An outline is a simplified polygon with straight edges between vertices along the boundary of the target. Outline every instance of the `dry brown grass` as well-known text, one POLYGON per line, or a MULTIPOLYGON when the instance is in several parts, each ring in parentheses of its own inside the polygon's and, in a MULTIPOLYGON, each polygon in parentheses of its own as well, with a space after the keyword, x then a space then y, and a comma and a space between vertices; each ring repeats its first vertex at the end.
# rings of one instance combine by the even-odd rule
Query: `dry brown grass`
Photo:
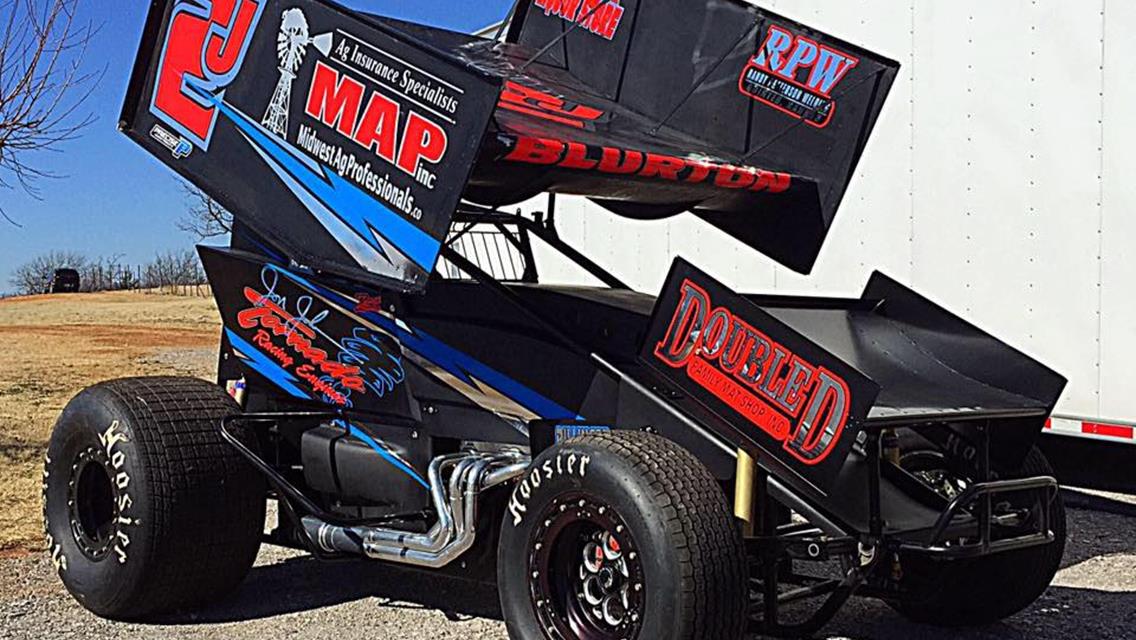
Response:
POLYGON ((211 299, 128 293, 40 296, 0 300, 0 502, 0 552, 39 547, 42 543, 40 484, 42 458, 54 421, 68 400, 86 386, 105 379, 141 375, 193 375, 208 378, 214 374, 215 356, 220 328, 216 308, 211 299))

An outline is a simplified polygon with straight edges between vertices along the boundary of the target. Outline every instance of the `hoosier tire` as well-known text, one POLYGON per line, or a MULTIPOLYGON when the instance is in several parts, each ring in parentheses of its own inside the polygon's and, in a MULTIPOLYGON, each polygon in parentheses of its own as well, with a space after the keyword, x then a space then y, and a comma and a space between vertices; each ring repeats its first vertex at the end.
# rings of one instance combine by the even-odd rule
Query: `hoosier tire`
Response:
POLYGON ((43 493, 45 526, 50 555, 66 588, 85 607, 100 616, 122 620, 139 620, 158 614, 195 607, 220 598, 240 584, 255 559, 264 525, 265 486, 262 478, 219 436, 220 419, 238 411, 237 405, 216 385, 188 378, 136 378, 106 382, 84 390, 69 403, 54 427, 45 464, 43 493))
POLYGON ((747 564, 739 532, 723 492, 711 474, 693 455, 667 439, 641 432, 618 431, 570 440, 543 452, 518 484, 508 505, 500 539, 498 562, 500 598, 511 639, 599 640, 618 639, 681 640, 734 640, 742 637, 747 622, 747 564))
MULTIPOLYGON (((915 621, 947 627, 976 626, 991 624, 1020 612, 1038 599, 1049 586, 1059 568, 1066 542, 1066 517, 1061 495, 1057 494, 1054 499, 1052 526, 1056 540, 1045 545, 972 559, 949 562, 931 560, 921 557, 901 557, 909 593, 907 597, 890 603, 902 614, 915 621)), ((1019 469, 999 473, 999 478, 1006 479, 1054 475, 1048 459, 1034 446, 1019 469)))

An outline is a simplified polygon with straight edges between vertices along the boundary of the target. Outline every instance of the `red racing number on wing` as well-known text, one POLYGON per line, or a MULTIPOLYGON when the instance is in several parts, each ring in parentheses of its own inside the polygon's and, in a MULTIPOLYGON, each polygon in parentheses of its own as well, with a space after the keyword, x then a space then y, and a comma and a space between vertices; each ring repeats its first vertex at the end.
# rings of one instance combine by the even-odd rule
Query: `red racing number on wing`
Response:
POLYGON ((159 118, 202 148, 208 147, 217 116, 216 107, 210 103, 209 97, 232 82, 239 71, 265 4, 264 0, 213 0, 205 3, 179 3, 172 11, 165 43, 161 53, 151 110, 159 118))

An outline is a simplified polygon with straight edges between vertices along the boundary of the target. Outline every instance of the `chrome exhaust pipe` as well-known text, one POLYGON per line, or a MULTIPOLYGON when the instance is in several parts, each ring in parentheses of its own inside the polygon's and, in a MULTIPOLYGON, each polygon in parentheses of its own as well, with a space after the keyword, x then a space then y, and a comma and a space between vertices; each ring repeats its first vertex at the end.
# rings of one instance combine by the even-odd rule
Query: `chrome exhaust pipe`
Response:
POLYGON ((431 497, 439 521, 425 535, 378 527, 340 527, 328 524, 312 516, 305 516, 301 522, 309 535, 323 551, 363 555, 375 559, 432 568, 445 566, 470 549, 475 544, 479 495, 481 491, 510 481, 522 475, 528 468, 531 459, 518 452, 492 454, 469 452, 439 457, 432 461, 428 473, 431 497), (444 474, 451 468, 447 482, 444 474))
POLYGON ((451 477, 456 478, 463 475, 471 462, 469 457, 459 454, 438 458, 431 463, 428 475, 431 488, 432 501, 438 517, 437 523, 426 534, 417 534, 388 529, 372 529, 366 537, 370 541, 392 544, 426 552, 437 552, 447 543, 455 527, 454 512, 448 506, 446 484, 443 479, 443 473, 446 467, 455 466, 451 477))

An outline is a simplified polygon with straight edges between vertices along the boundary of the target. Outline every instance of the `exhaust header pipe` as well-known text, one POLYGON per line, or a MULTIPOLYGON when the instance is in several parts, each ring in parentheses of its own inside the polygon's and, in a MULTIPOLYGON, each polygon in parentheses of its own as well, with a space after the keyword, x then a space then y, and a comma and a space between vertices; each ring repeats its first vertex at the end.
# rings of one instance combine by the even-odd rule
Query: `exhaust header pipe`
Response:
POLYGON ((432 461, 428 473, 431 497, 438 518, 437 522, 427 533, 419 534, 381 527, 343 527, 332 525, 312 516, 302 517, 302 523, 309 536, 326 552, 362 555, 375 559, 430 568, 439 568, 448 564, 469 550, 475 543, 479 493, 484 490, 510 481, 524 474, 532 460, 519 452, 495 453, 466 452, 439 457, 432 461))

